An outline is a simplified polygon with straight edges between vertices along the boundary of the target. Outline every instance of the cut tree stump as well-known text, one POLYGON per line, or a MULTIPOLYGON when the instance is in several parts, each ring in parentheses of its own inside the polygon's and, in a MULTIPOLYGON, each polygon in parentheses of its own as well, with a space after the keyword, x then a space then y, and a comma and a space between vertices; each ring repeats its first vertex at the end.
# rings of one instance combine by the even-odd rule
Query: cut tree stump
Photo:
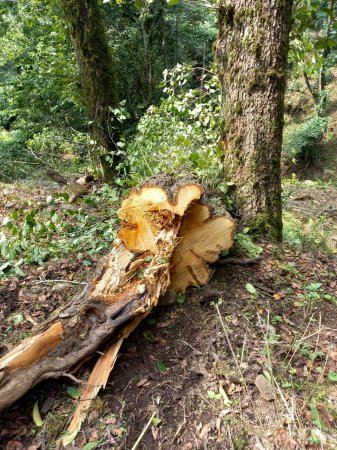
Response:
MULTIPOLYGON (((0 410, 9 406, 39 382, 48 378, 70 376, 73 369, 99 349, 104 350, 104 355, 99 358, 82 394, 84 400, 88 393, 94 397, 100 388, 105 385, 123 340, 157 304, 159 297, 169 288, 183 293, 188 286, 204 284, 208 281, 210 274, 207 264, 217 261, 220 250, 230 249, 237 223, 227 214, 212 218, 210 206, 202 203, 204 188, 194 181, 178 180, 168 176, 162 176, 134 189, 118 211, 122 226, 115 241, 111 252, 101 260, 89 288, 76 296, 65 306, 54 312, 52 316, 35 330, 35 334, 21 342, 18 346, 0 359, 0 410)), ((80 427, 90 404, 81 401, 68 430, 74 437, 80 427)))

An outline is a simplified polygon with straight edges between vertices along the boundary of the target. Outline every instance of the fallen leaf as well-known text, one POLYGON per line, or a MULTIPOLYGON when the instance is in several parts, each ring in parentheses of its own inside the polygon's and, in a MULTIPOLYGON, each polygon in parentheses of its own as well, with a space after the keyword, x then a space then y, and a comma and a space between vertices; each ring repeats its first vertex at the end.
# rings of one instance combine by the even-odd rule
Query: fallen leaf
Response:
POLYGON ((145 378, 141 380, 137 383, 137 385, 135 386, 140 387, 144 385, 149 381, 147 380, 149 379, 145 378))
POLYGON ((95 410, 94 410, 89 413, 87 421, 88 423, 89 424, 96 420, 99 416, 99 412, 95 410))
POLYGON ((245 287, 248 292, 253 295, 257 294, 256 293, 256 289, 255 288, 251 283, 247 283, 245 287))
POLYGON ((84 446, 82 450, 92 450, 99 446, 102 442, 102 440, 98 441, 93 441, 88 443, 84 446))
POLYGON ((158 360, 156 363, 156 366, 158 370, 162 373, 167 373, 168 369, 167 368, 163 362, 158 360))
POLYGON ((225 416, 231 412, 232 412, 232 409, 223 409, 222 411, 221 409, 220 415, 224 417, 225 416))
POLYGON ((70 386, 68 387, 67 388, 67 392, 72 398, 77 399, 79 398, 81 393, 79 389, 76 387, 70 386))
POLYGON ((41 427, 43 424, 43 422, 40 415, 38 404, 38 402, 37 401, 34 405, 33 410, 33 420, 36 426, 41 427))
POLYGON ((30 445, 29 446, 27 449, 28 450, 38 450, 40 449, 42 444, 40 443, 34 443, 30 445))
POLYGON ((296 442, 288 433, 284 428, 283 428, 276 430, 276 431, 274 435, 276 443, 278 448, 281 448, 287 450, 292 450, 297 447, 297 443, 296 442))
POLYGON ((281 292, 277 292, 272 296, 277 300, 282 300, 280 299, 284 298, 284 294, 281 293, 281 292))
POLYGON ((24 450, 24 446, 18 441, 10 441, 7 443, 6 450, 24 450))
POLYGON ((153 417, 153 418, 151 422, 152 426, 157 427, 161 424, 162 420, 156 417, 153 417))
POLYGON ((255 385, 256 385, 259 391, 262 398, 268 401, 274 400, 275 398, 275 392, 273 387, 267 380, 264 376, 260 374, 256 377, 255 381, 255 385))
POLYGON ((334 423, 334 418, 329 411, 325 408, 324 404, 319 404, 318 403, 317 408, 324 421, 331 430, 331 424, 334 423))
POLYGON ((160 430, 159 428, 152 426, 151 428, 151 432, 154 440, 157 440, 159 438, 160 430))
POLYGON ((116 422, 116 417, 110 417, 112 418, 107 418, 105 421, 106 424, 115 424, 116 422))
POLYGON ((211 423, 206 423, 202 428, 199 435, 201 439, 207 439, 207 437, 209 433, 210 432, 212 427, 211 423))

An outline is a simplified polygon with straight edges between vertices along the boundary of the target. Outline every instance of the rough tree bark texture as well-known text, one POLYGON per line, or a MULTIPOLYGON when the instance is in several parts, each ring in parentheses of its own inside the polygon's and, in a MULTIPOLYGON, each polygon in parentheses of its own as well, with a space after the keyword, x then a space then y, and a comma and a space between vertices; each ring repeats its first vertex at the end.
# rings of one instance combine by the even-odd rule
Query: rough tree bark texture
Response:
POLYGON ((225 175, 226 180, 234 182, 233 199, 244 222, 272 235, 277 241, 282 239, 281 191, 280 164, 282 140, 285 81, 292 4, 292 0, 220 0, 219 15, 219 32, 216 47, 216 53, 224 94, 222 132, 225 175))
POLYGON ((91 134, 98 145, 104 149, 105 153, 100 159, 102 174, 105 181, 111 181, 117 173, 116 168, 121 158, 117 156, 118 128, 116 124, 111 122, 111 114, 109 114, 109 107, 116 107, 118 103, 118 96, 116 82, 116 71, 109 47, 99 5, 97 0, 62 0, 63 8, 74 45, 79 66, 84 97, 88 115, 91 122, 91 134), (105 159, 108 154, 113 160, 112 165, 105 159))

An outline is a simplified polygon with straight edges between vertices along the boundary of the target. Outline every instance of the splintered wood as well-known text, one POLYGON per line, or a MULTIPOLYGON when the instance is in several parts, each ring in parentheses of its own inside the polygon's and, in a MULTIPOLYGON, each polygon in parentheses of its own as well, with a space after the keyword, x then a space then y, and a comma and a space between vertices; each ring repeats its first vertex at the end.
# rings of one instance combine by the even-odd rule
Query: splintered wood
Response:
POLYGON ((198 203, 194 203, 186 210, 178 236, 180 239, 172 254, 170 271, 171 275, 171 282, 170 287, 177 292, 185 292, 187 287, 193 285, 201 285, 206 284, 210 276, 210 271, 207 263, 213 263, 218 259, 220 251, 229 249, 232 245, 235 228, 235 222, 229 216, 225 215, 212 218, 212 215, 210 206, 198 203))
POLYGON ((26 339, 12 351, 0 359, 0 410, 8 406, 39 382, 47 378, 65 376, 84 359, 91 356, 104 345, 104 355, 99 358, 82 394, 82 399, 70 425, 68 437, 74 438, 82 423, 91 401, 101 387, 105 386, 110 372, 115 362, 121 343, 139 323, 157 305, 158 299, 169 287, 178 292, 184 292, 188 286, 206 284, 210 275, 208 264, 216 261, 220 251, 231 247, 236 226, 235 221, 227 215, 212 217, 210 206, 202 203, 203 187, 195 182, 176 181, 173 177, 162 177, 133 191, 122 204, 119 214, 122 225, 111 251, 99 264, 89 290, 78 295, 40 326, 34 336, 26 339))

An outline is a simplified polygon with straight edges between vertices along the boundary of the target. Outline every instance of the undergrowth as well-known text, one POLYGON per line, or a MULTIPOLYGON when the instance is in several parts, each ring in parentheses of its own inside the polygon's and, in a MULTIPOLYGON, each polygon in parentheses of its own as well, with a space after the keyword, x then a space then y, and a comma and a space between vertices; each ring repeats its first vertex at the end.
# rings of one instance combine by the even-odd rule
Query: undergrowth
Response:
POLYGON ((301 219, 289 211, 283 211, 283 240, 289 245, 302 251, 308 250, 315 251, 323 251, 330 252, 334 250, 329 246, 326 218, 323 216, 315 218, 301 219))
POLYGON ((291 159, 292 158, 304 160, 313 159, 317 151, 317 146, 322 140, 326 131, 328 123, 328 119, 325 117, 321 117, 316 113, 303 123, 299 125, 295 125, 285 133, 284 140, 284 146, 283 146, 285 158, 291 159))
POLYGON ((95 192, 79 200, 77 204, 73 205, 68 204, 69 196, 68 192, 60 192, 48 197, 46 202, 35 208, 18 208, 5 217, 0 228, 0 278, 5 278, 12 275, 23 276, 25 272, 21 269, 25 264, 40 265, 52 259, 71 254, 85 265, 91 265, 90 257, 107 250, 110 244, 115 239, 115 227, 118 220, 116 213, 119 197, 117 191, 106 185, 104 185, 95 192))

